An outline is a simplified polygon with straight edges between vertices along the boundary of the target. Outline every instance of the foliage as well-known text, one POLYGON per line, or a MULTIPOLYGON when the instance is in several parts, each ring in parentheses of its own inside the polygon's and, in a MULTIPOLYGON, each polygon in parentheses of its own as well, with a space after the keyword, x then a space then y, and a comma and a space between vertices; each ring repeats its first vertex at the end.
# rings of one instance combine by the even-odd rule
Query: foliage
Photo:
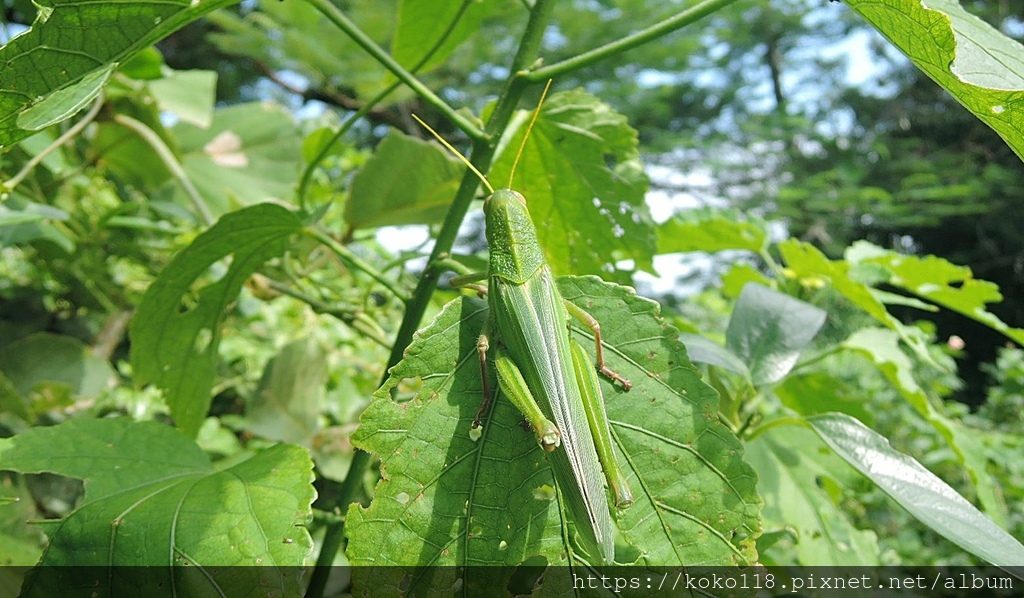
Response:
MULTIPOLYGON (((722 39, 770 57, 792 50, 786 28, 808 30, 795 3, 740 9, 723 0, 648 10, 648 3, 536 3, 402 0, 388 6, 358 0, 339 6, 322 0, 227 7, 231 2, 149 4, 53 1, 27 31, 0 48, 0 171, 4 178, 0 218, 0 471, 0 560, 32 569, 20 585, 26 595, 59 593, 92 580, 48 573, 47 565, 154 565, 160 576, 106 575, 99 583, 110 592, 207 591, 243 596, 270 585, 281 595, 323 595, 328 564, 367 564, 352 576, 355 590, 386 595, 400 587, 425 594, 456 584, 465 593, 520 579, 523 564, 552 568, 543 590, 560 592, 564 570, 590 566, 545 455, 500 397, 477 440, 469 433, 483 389, 476 342, 488 312, 482 300, 437 286, 443 272, 478 269, 480 242, 458 238, 480 183, 409 124, 411 109, 469 148, 473 166, 524 194, 563 295, 602 323, 610 364, 636 383, 629 392, 601 382, 616 452, 636 493, 637 503, 616 513, 616 563, 648 567, 682 565, 1019 564, 1024 488, 1019 454, 1020 350, 1004 350, 986 406, 973 415, 945 400, 959 385, 951 352, 927 326, 904 317, 911 310, 956 312, 1019 344, 1024 332, 996 315, 1000 288, 941 257, 908 255, 848 237, 831 254, 796 238, 777 240, 762 217, 733 210, 697 209, 655 224, 645 204, 650 184, 640 159, 641 140, 665 149, 671 138, 651 133, 653 121, 700 128, 705 140, 772 131, 758 151, 786 143, 789 130, 824 140, 802 117, 773 121, 751 103, 740 113, 726 109, 746 90, 721 88, 719 97, 701 102, 696 64, 722 39), (171 69, 151 44, 205 15, 218 28, 209 38, 225 53, 246 57, 273 83, 344 110, 345 121, 262 100, 215 106, 213 73, 171 69), (626 288, 660 256, 694 252, 743 254, 723 275, 721 288, 664 308, 626 288), (379 236, 398 224, 428 226, 431 251, 394 251, 379 236), (502 575, 447 577, 423 566, 499 565, 502 575), (518 108, 550 77, 558 89, 535 114, 518 108), (677 77, 686 92, 635 83, 652 70, 677 77), (369 565, 399 565, 398 578, 383 579, 369 565), (309 585, 288 571, 317 563, 309 585), (637 13, 652 19, 637 35, 627 35, 637 13), (261 564, 236 577, 219 566, 261 564), (288 77, 298 73, 310 87, 295 91, 288 77), (358 142, 383 137, 373 151, 358 142), (736 20, 748 26, 730 39, 736 20)), ((948 2, 850 2, 849 6, 1021 154, 1021 47, 948 2), (980 48, 1009 57, 996 65, 980 48)), ((775 187, 806 202, 836 182, 835 172, 786 187, 773 177, 781 164, 744 165, 749 189, 775 187)), ((958 198, 969 191, 931 178, 890 202, 958 198)), ((883 194, 855 171, 841 189, 867 203, 883 194)), ((587 347, 589 328, 570 331, 587 347)))

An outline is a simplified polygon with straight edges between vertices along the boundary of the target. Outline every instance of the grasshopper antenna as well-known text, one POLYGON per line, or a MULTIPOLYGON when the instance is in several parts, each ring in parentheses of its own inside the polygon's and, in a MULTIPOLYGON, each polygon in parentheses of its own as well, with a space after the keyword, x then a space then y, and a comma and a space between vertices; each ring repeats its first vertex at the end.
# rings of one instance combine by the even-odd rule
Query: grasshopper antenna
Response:
POLYGON ((413 113, 411 117, 427 130, 447 149, 471 170, 482 182, 491 194, 495 191, 492 186, 484 175, 461 153, 442 137, 432 128, 417 116, 413 113))
POLYGON ((512 188, 513 178, 518 165, 525 148, 526 143, 538 117, 542 106, 552 82, 551 78, 547 82, 532 116, 525 134, 516 155, 510 172, 508 188, 512 188))

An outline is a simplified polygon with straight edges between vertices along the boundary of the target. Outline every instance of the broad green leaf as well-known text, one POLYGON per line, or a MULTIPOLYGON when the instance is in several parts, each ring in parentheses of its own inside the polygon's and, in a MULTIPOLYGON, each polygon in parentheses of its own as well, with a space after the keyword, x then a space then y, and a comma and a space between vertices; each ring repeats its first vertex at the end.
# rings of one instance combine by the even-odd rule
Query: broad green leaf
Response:
MULTIPOLYGON (((396 61, 410 69, 418 65, 417 73, 427 71, 443 63, 455 48, 477 31, 483 19, 495 9, 497 2, 481 2, 477 0, 402 0, 398 3, 396 27, 392 44, 392 54, 396 61), (433 53, 428 61, 421 65, 420 61, 433 49, 433 53)), ((389 74, 392 81, 394 76, 389 74)))
POLYGON ((908 56, 914 64, 945 89, 964 106, 999 134, 1020 157, 1024 159, 1024 77, 1024 46, 964 10, 956 0, 847 0, 846 4, 870 23, 884 36, 908 56))
POLYGON ((457 190, 464 168, 461 164, 438 145, 413 138, 392 130, 352 180, 351 195, 345 205, 345 217, 351 228, 371 228, 388 225, 431 224, 442 221, 457 190))
MULTIPOLYGON (((651 272, 656 240, 651 219, 644 198, 648 183, 639 160, 637 132, 627 125, 626 119, 593 96, 579 90, 553 94, 547 100, 525 147, 511 187, 524 195, 550 266, 557 273, 610 274, 612 265, 621 260, 633 260, 635 268, 651 272)), ((532 113, 523 111, 516 116, 508 129, 514 132, 503 140, 489 178, 495 189, 509 185, 509 172, 532 113)))
POLYGON ((112 386, 117 376, 108 362, 92 354, 84 343, 73 337, 47 333, 37 333, 13 342, 0 350, 0 369, 20 395, 37 401, 38 394, 44 394, 55 384, 66 385, 75 398, 83 397, 94 398, 112 386))
POLYGON ((823 488, 822 481, 826 478, 843 486, 842 479, 836 479, 848 468, 831 453, 822 453, 822 442, 808 431, 798 426, 785 426, 768 429, 746 445, 746 458, 758 473, 758 491, 765 502, 763 513, 765 529, 791 526, 796 529, 795 563, 772 563, 781 565, 796 564, 804 566, 870 566, 879 564, 879 549, 874 532, 856 529, 837 502, 823 488))
POLYGON ((245 596, 272 589, 285 597, 302 595, 299 570, 313 545, 306 528, 315 492, 312 486, 312 465, 305 450, 292 445, 277 445, 219 471, 194 442, 167 426, 151 422, 136 423, 122 419, 76 419, 57 426, 35 428, 12 438, 0 440, 0 468, 25 473, 51 472, 84 480, 85 499, 68 517, 45 525, 50 542, 38 568, 26 578, 22 596, 66 596, 75 588, 87 587, 97 595, 212 595, 245 596))
POLYGON ((806 419, 812 428, 835 452, 876 484, 906 510, 937 532, 966 550, 997 566, 1014 566, 1024 562, 1024 546, 978 510, 952 488, 912 458, 893 449, 887 440, 852 417, 842 414, 825 414, 806 419))
POLYGON ((326 355, 315 339, 305 338, 289 343, 268 363, 258 388, 246 407, 246 421, 253 432, 265 438, 309 446, 319 427, 319 419, 323 406, 325 386, 327 382, 327 368, 326 355))
POLYGON ((206 129, 183 123, 172 128, 182 152, 181 162, 186 172, 214 213, 219 215, 238 207, 274 199, 283 200, 290 198, 302 164, 301 151, 303 136, 291 113, 279 105, 268 102, 255 102, 226 107, 215 112, 212 125, 206 129))
POLYGON ((1003 333, 1018 344, 1024 344, 1024 329, 1011 327, 986 309, 987 304, 999 303, 1003 298, 997 285, 991 282, 974 278, 970 268, 956 265, 940 257, 932 255, 922 256, 903 255, 877 247, 866 242, 857 242, 847 250, 847 260, 853 263, 880 266, 886 276, 884 282, 906 290, 936 304, 953 310, 1003 333))
POLYGON ((670 219, 658 226, 658 254, 666 253, 700 251, 711 253, 732 249, 759 252, 765 249, 768 238, 767 228, 763 222, 741 215, 738 211, 713 208, 701 208, 679 212, 670 219))
POLYGON ((779 250, 790 272, 799 279, 821 277, 829 282, 835 290, 876 320, 897 333, 924 361, 939 368, 928 352, 927 346, 922 336, 915 329, 905 326, 887 311, 884 304, 876 297, 871 287, 853 277, 851 271, 851 264, 843 260, 831 261, 812 245, 793 239, 789 239, 779 244, 779 250))
POLYGON ((741 375, 745 379, 749 381, 752 377, 746 363, 740 356, 714 341, 696 334, 682 333, 679 340, 685 345, 689 359, 694 362, 717 366, 741 375))
POLYGON ((754 283, 762 285, 773 289, 774 283, 762 273, 748 264, 740 263, 730 265, 729 270, 722 276, 722 293, 727 297, 734 298, 738 298, 744 287, 749 283, 754 283))
POLYGON ((872 361, 915 410, 940 433, 959 458, 971 478, 981 502, 988 514, 1002 524, 1005 520, 1005 507, 992 476, 988 471, 986 453, 977 436, 936 409, 914 377, 914 362, 899 348, 899 338, 891 331, 883 329, 863 328, 841 343, 843 347, 860 353, 872 361))
POLYGON ((301 229, 301 223, 293 213, 276 204, 261 204, 226 215, 177 255, 152 284, 139 306, 131 326, 131 358, 137 381, 142 384, 152 383, 164 390, 166 400, 178 426, 189 436, 195 436, 207 412, 211 399, 210 392, 216 371, 218 345, 221 337, 221 322, 226 308, 237 296, 242 285, 254 271, 268 259, 282 255, 288 247, 288 238, 301 229), (230 256, 232 260, 221 278, 199 290, 194 300, 183 305, 193 286, 216 263, 230 256))
POLYGON ((163 77, 149 82, 149 89, 161 109, 173 114, 183 121, 201 128, 209 128, 213 121, 217 75, 215 71, 199 70, 177 71, 171 70, 163 77))
MULTIPOLYGON (((95 78, 112 65, 125 60, 183 26, 216 9, 233 4, 238 0, 212 0, 200 2, 189 0, 170 0, 158 3, 128 3, 105 0, 50 0, 40 3, 41 9, 31 29, 13 39, 0 49, 0 64, 4 65, 4 75, 0 82, 0 150, 32 134, 21 121, 23 114, 60 92, 77 87, 79 91, 93 86, 94 81, 82 84, 89 77, 95 78)), ((67 108, 75 102, 70 102, 63 107, 67 108)))
POLYGON ((806 416, 830 412, 842 412, 869 423, 874 422, 874 415, 868 410, 868 406, 865 402, 865 390, 857 385, 852 385, 823 371, 812 371, 805 374, 788 376, 774 391, 784 405, 801 415, 806 416))
POLYGON ((826 312, 805 302, 758 284, 748 284, 743 289, 733 311, 726 333, 726 347, 741 358, 750 368, 752 382, 756 385, 771 384, 783 379, 796 364, 801 352, 811 341, 825 322, 826 312))
MULTIPOLYGON (((332 92, 340 87, 354 90, 357 98, 371 98, 384 86, 386 70, 309 2, 260 2, 257 7, 241 16, 231 11, 218 11, 208 16, 207 20, 215 24, 218 30, 207 35, 207 39, 225 53, 256 60, 272 70, 296 73, 308 79, 310 88, 332 92)), ((344 6, 345 13, 366 35, 380 43, 394 34, 396 6, 393 1, 367 0, 348 0, 344 6)), ((342 101, 352 99, 339 93, 342 101)))
MULTIPOLYGON (((515 566, 530 557, 543 557, 550 565, 580 565, 581 557, 563 523, 551 470, 533 435, 521 429, 522 415, 500 394, 484 422, 483 436, 474 443, 469 430, 483 395, 475 345, 488 310, 480 299, 465 297, 450 303, 428 327, 420 331, 363 417, 352 442, 382 458, 382 478, 369 509, 353 505, 348 514, 349 558, 354 565, 399 566, 402 573, 411 573, 417 564, 515 566), (393 390, 405 401, 391 399, 393 390)), ((718 399, 687 360, 676 331, 660 320, 657 304, 635 296, 631 290, 590 277, 564 277, 558 283, 564 297, 587 310, 602 323, 607 364, 635 383, 628 393, 602 379, 602 388, 618 457, 636 497, 636 504, 615 514, 622 542, 631 547, 618 556, 644 565, 725 565, 755 561, 754 542, 760 531, 754 473, 742 462, 742 447, 717 418, 718 399)), ((453 582, 442 570, 417 572, 414 589, 426 592, 453 582)), ((495 570, 477 575, 468 567, 464 584, 494 583, 495 570)), ((583 345, 592 347, 590 332, 573 329, 583 345)), ((385 596, 395 588, 366 587, 385 596)), ((356 585, 374 583, 371 572, 356 585)))

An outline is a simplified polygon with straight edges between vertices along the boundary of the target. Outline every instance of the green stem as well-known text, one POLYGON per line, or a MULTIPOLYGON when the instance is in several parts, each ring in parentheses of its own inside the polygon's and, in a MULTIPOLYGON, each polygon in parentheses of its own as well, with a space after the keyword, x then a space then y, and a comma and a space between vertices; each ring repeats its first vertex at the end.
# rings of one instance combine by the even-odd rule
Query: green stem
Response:
POLYGON ((338 8, 328 0, 305 0, 325 16, 369 54, 428 103, 444 115, 470 138, 475 140, 483 136, 483 132, 470 120, 458 113, 403 67, 381 48, 360 29, 338 8))
POLYGON ((104 102, 102 92, 96 99, 93 105, 84 117, 72 126, 43 150, 29 160, 19 172, 6 182, 0 185, 0 191, 9 192, 13 190, 45 157, 82 131, 88 124, 94 120, 104 102))
POLYGON ((357 256, 346 247, 323 231, 313 227, 303 228, 303 233, 319 241, 354 269, 361 271, 368 275, 383 286, 397 298, 403 301, 408 301, 408 297, 403 290, 398 287, 369 264, 357 256))
POLYGON ((131 117, 121 114, 116 114, 112 120, 130 129, 140 136, 157 154, 163 163, 177 180, 194 206, 204 224, 208 226, 215 222, 215 218, 201 195, 170 148, 164 142, 153 130, 143 123, 131 117))
MULTIPOLYGON (((525 90, 527 82, 521 77, 521 72, 536 59, 544 30, 551 17, 553 0, 537 0, 531 13, 516 56, 513 61, 510 77, 487 124, 484 135, 474 137, 470 157, 472 164, 482 171, 486 171, 493 157, 498 134, 507 126, 516 105, 525 90)), ((454 243, 458 230, 474 198, 479 182, 472 173, 467 171, 462 181, 437 239, 428 264, 412 296, 406 303, 405 315, 395 341, 386 371, 398 363, 422 319, 438 281, 438 270, 431 265, 448 255, 454 243)), ((341 522, 327 527, 313 576, 306 594, 308 598, 316 598, 322 594, 329 566, 343 542, 344 527, 341 522)), ((356 450, 347 475, 340 488, 337 503, 339 509, 347 508, 362 485, 366 470, 370 462, 370 454, 364 451, 356 450)), ((387 380, 385 372, 381 385, 387 380)))
POLYGON ((747 443, 754 440, 763 433, 775 427, 786 425, 793 425, 805 427, 809 427, 805 419, 794 417, 782 417, 773 420, 753 429, 746 438, 747 443))
POLYGON ((349 326, 359 333, 385 348, 390 348, 390 343, 382 329, 370 318, 363 312, 357 309, 340 309, 281 282, 270 279, 267 284, 273 290, 303 302, 310 306, 315 312, 328 314, 335 317, 349 326))
POLYGON ((531 71, 524 77, 532 83, 543 82, 594 64, 609 57, 622 53, 654 40, 658 39, 685 26, 693 23, 731 4, 737 0, 705 0, 668 19, 625 37, 563 61, 531 71))
MULTIPOLYGON (((338 140, 350 129, 352 125, 364 116, 382 101, 400 85, 401 81, 396 81, 367 102, 341 125, 336 133, 307 166, 302 174, 298 190, 298 197, 300 208, 305 210, 305 197, 312 174, 338 140)), ((459 10, 434 45, 423 56, 409 72, 414 74, 436 53, 448 38, 471 4, 472 0, 464 0, 459 10)))

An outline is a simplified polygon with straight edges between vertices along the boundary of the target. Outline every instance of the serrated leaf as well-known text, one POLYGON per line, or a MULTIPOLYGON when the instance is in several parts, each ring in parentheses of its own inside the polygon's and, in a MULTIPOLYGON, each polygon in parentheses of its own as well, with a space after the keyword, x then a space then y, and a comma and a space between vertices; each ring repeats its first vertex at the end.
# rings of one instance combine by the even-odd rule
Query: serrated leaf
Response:
POLYGON ((1004 505, 987 466, 988 461, 984 448, 977 437, 958 423, 951 420, 933 406, 927 395, 917 382, 914 373, 914 362, 899 348, 898 337, 890 330, 865 328, 857 331, 842 343, 842 347, 859 352, 870 360, 886 377, 914 409, 934 427, 956 454, 967 471, 982 503, 988 513, 1000 523, 1005 521, 1004 505))
MULTIPOLYGON (((480 403, 482 390, 476 343, 488 309, 480 299, 465 297, 450 303, 428 327, 420 331, 363 417, 352 442, 382 458, 382 478, 369 509, 353 506, 348 513, 349 560, 358 565, 398 565, 407 573, 418 564, 514 566, 533 556, 542 556, 552 565, 581 565, 581 557, 563 524, 551 470, 533 435, 521 429, 522 415, 500 395, 485 421, 482 437, 474 443, 469 430, 480 403), (415 397, 399 403, 391 398, 392 391, 404 392, 410 383, 416 390, 415 397)), ((602 389, 619 459, 637 499, 633 506, 616 514, 621 540, 639 549, 641 565, 721 565, 754 562, 753 544, 760 528, 753 473, 741 460, 742 447, 717 418, 718 398, 689 363, 676 331, 660 320, 656 303, 634 296, 632 290, 590 277, 565 277, 558 281, 562 295, 601 321, 608 365, 635 383, 628 393, 602 379, 602 389)), ((414 582, 421 591, 447 587, 455 580, 436 570, 415 572, 414 582)), ((359 586, 386 595, 395 588, 364 586, 374 579, 370 571, 359 586)), ((593 347, 589 331, 573 330, 583 345, 593 347)), ((479 582, 495 585, 493 569, 479 582)), ((464 583, 475 583, 468 568, 464 583)))
POLYGON ((288 238, 302 228, 296 215, 276 204, 260 204, 226 215, 177 255, 152 284, 139 306, 130 328, 132 365, 138 382, 155 384, 164 390, 167 403, 178 427, 193 438, 206 415, 211 399, 210 392, 216 371, 217 352, 221 335, 220 325, 226 308, 237 296, 242 285, 254 271, 268 259, 282 255, 288 247, 288 238), (220 280, 202 287, 194 304, 183 310, 182 303, 192 286, 212 265, 229 256, 233 259, 220 280))
POLYGON ((964 106, 999 134, 1020 157, 1024 159, 1024 66, 1024 46, 964 10, 956 0, 915 0, 847 0, 846 4, 870 23, 884 36, 908 56, 914 64, 945 89, 964 106))
POLYGON ((137 423, 123 419, 73 420, 54 427, 39 427, 0 442, 0 469, 29 473, 49 472, 83 479, 86 491, 82 504, 67 517, 46 527, 51 542, 37 568, 25 579, 22 596, 69 595, 76 588, 88 587, 95 595, 210 595, 249 596, 258 589, 271 588, 285 596, 300 596, 303 589, 298 571, 313 544, 304 525, 311 515, 310 505, 315 495, 312 485, 312 464, 303 448, 278 444, 226 469, 217 470, 196 444, 169 427, 152 422, 137 423))
POLYGON ((1024 546, 991 520, 986 517, 952 488, 912 458, 893 449, 887 440, 855 419, 844 414, 825 414, 806 419, 808 423, 835 452, 871 480, 911 514, 937 532, 966 550, 997 566, 1014 566, 1024 562, 1024 546))
MULTIPOLYGON (((511 186, 524 195, 550 266, 555 273, 610 274, 612 265, 621 260, 633 260, 636 269, 653 272, 652 261, 656 243, 653 225, 644 199, 648 183, 639 160, 637 132, 627 124, 626 118, 586 92, 578 90, 553 94, 545 103, 525 147, 511 186)), ((511 166, 532 113, 524 111, 515 116, 509 127, 512 134, 503 140, 488 178, 496 188, 508 185, 511 166)))
POLYGON ((433 224, 442 220, 457 190, 464 168, 459 161, 451 157, 438 145, 414 138, 392 130, 353 179, 350 196, 345 206, 345 219, 352 228, 370 228, 389 225, 420 224, 433 224))
POLYGON ((732 313, 726 333, 726 347, 748 364, 754 385, 770 384, 781 380, 795 366, 802 350, 807 346, 824 324, 827 314, 819 308, 759 284, 748 284, 743 289, 732 313))
POLYGON ((282 106, 269 102, 254 102, 227 107, 215 111, 211 127, 201 128, 181 122, 172 129, 181 149, 181 162, 187 174, 215 214, 222 214, 236 207, 274 199, 283 200, 291 197, 302 162, 301 151, 303 136, 292 114, 282 106))
POLYGON ((70 89, 114 64, 125 60, 190 22, 216 9, 233 4, 238 0, 211 0, 200 2, 189 0, 170 0, 158 3, 146 2, 125 3, 106 0, 50 0, 44 3, 31 29, 17 36, 0 49, 0 64, 4 65, 0 89, 0 148, 4 148, 32 134, 20 121, 25 112, 46 101, 55 93, 70 89))
POLYGON ((253 432, 265 438, 308 446, 319 428, 319 421, 327 378, 326 356, 317 341, 311 338, 295 340, 283 347, 267 365, 257 391, 246 408, 246 421, 253 432))
POLYGON ((734 210, 724 210, 716 208, 700 208, 679 212, 658 227, 658 254, 697 251, 712 253, 724 250, 743 250, 759 252, 765 249, 768 237, 766 226, 763 222, 750 219, 734 210))
POLYGON ((879 547, 874 533, 857 529, 843 511, 822 487, 821 482, 824 478, 834 479, 847 467, 831 453, 822 454, 822 442, 807 430, 799 427, 788 426, 769 429, 747 444, 747 459, 758 473, 758 490, 766 502, 763 513, 766 528, 792 526, 797 530, 796 563, 803 566, 870 566, 879 564, 879 547))

